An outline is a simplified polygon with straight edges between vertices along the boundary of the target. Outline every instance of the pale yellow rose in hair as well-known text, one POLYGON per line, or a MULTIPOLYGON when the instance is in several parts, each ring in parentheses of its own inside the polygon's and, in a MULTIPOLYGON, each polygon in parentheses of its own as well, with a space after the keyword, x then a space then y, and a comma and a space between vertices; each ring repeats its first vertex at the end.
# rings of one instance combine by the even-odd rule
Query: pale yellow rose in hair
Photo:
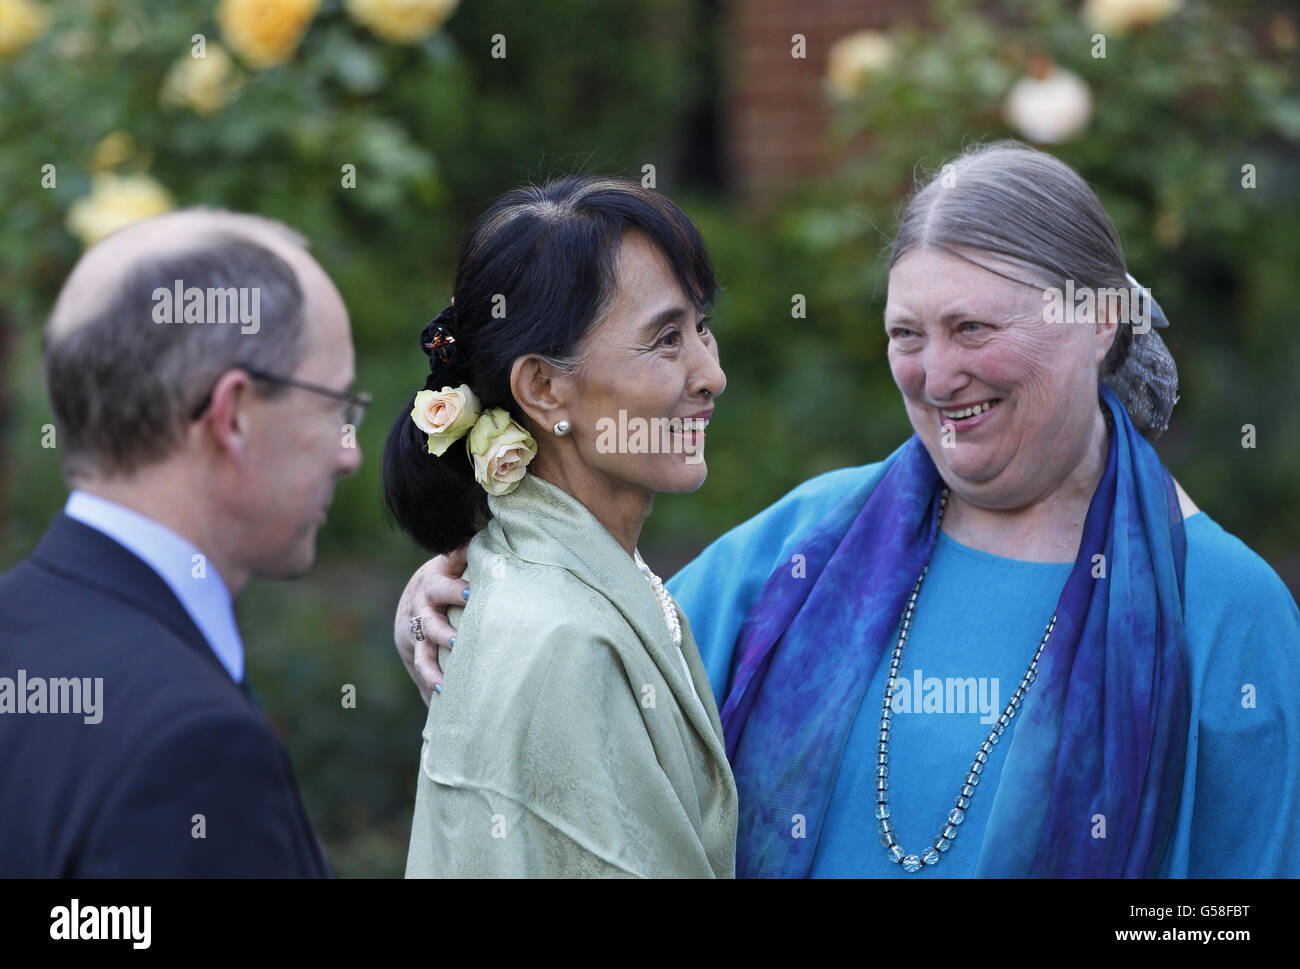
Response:
POLYGON ((162 105, 169 107, 187 107, 201 115, 212 115, 221 110, 242 88, 243 78, 229 53, 220 44, 206 44, 205 57, 197 57, 187 54, 178 59, 169 70, 162 87, 160 98, 162 105))
POLYGON ((1164 19, 1180 9, 1182 0, 1087 0, 1082 10, 1082 17, 1089 26, 1105 34, 1121 36, 1164 19))
POLYGON ((483 414, 470 432, 467 441, 467 448, 473 464, 475 478, 489 494, 500 496, 514 491, 526 472, 526 467, 537 454, 537 445, 532 436, 511 419, 508 412, 500 408, 493 408, 483 414))
POLYGON ((69 211, 66 222, 68 229, 89 247, 113 232, 135 222, 161 214, 173 208, 174 203, 171 195, 163 186, 147 175, 120 176, 109 173, 99 173, 93 177, 91 194, 75 202, 69 211))
POLYGON ((42 35, 48 27, 49 15, 48 9, 28 0, 0 0, 0 59, 11 57, 23 50, 42 35))
POLYGON ((217 16, 223 36, 229 46, 248 65, 258 70, 282 64, 292 56, 319 7, 319 0, 222 0, 217 16))
POLYGON ((382 39, 395 43, 408 44, 416 43, 440 27, 457 7, 459 0, 346 0, 346 9, 350 16, 382 39))
POLYGON ((417 393, 411 415, 415 424, 428 435, 428 453, 440 457, 453 442, 466 434, 479 418, 482 404, 466 383, 454 388, 445 385, 440 391, 425 390, 417 393))
POLYGON ((892 41, 884 34, 874 31, 860 31, 841 38, 833 44, 829 51, 826 81, 831 93, 837 98, 848 100, 863 92, 871 76, 883 73, 891 61, 893 49, 892 41))

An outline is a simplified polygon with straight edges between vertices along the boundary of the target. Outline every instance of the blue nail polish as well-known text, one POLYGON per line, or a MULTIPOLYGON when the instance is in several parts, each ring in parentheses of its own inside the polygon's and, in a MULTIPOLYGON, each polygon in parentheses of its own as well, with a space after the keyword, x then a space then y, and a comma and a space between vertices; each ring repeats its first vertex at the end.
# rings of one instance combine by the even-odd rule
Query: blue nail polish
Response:
POLYGON ((451 637, 449 641, 449 647, 454 647, 454 644, 456 640, 455 637, 451 637))
POLYGON ((433 688, 438 694, 442 694, 442 686, 439 684, 435 684, 433 688))
POLYGON ((462 593, 462 598, 467 601, 470 595, 470 589, 465 589, 462 593))

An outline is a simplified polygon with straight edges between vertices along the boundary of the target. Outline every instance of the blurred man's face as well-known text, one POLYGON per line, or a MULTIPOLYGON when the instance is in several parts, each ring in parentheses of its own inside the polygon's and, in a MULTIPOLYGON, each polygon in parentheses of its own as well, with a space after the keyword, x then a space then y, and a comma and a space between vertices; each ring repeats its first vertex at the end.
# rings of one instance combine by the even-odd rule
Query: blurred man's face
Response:
MULTIPOLYGON (((340 401, 304 389, 289 387, 273 398, 257 398, 253 401, 246 483, 242 491, 248 503, 240 515, 245 542, 238 552, 250 574, 274 578, 291 578, 305 573, 314 561, 316 532, 325 521, 337 477, 357 471, 362 459, 354 428, 345 427, 344 405, 340 401)), ((332 282, 305 251, 290 255, 304 293, 302 355, 295 371, 280 375, 340 392, 349 390, 354 378, 354 353, 346 307, 332 282)))

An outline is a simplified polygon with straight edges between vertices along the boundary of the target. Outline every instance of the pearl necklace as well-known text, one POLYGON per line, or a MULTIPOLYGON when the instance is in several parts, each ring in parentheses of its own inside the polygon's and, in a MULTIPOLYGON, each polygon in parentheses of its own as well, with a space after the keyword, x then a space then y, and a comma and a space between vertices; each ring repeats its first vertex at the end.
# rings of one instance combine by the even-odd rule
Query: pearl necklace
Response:
MULTIPOLYGON (((1013 696, 976 754, 945 825, 934 842, 919 855, 905 853, 898 840, 891 817, 888 790, 888 762, 890 729, 893 716, 892 698, 901 688, 899 677, 902 655, 912 623, 917 600, 929 566, 927 562, 917 580, 903 611, 899 636, 892 654, 881 714, 875 787, 877 806, 875 812, 882 844, 892 862, 900 863, 905 872, 914 873, 926 866, 934 866, 951 846, 964 819, 992 749, 1002 737, 1009 722, 1016 715, 1030 686, 1036 678, 1036 667, 1054 627, 1056 614, 1051 617, 1033 659, 1013 696)), ((941 527, 949 493, 946 487, 941 491, 938 527, 941 527)))
POLYGON ((637 566, 649 582, 658 602, 670 634, 674 647, 680 649, 682 642, 682 632, 676 609, 670 596, 659 577, 653 572, 643 560, 638 550, 634 550, 634 556, 637 566))

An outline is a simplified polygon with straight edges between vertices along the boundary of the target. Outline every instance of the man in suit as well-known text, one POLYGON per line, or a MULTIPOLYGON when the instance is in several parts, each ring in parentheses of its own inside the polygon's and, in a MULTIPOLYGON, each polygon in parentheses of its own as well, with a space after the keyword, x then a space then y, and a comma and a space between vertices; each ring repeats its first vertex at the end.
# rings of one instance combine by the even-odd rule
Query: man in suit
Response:
POLYGON ((133 224, 85 253, 62 288, 44 334, 45 367, 62 467, 72 494, 30 557, 0 578, 0 876, 327 876, 332 874, 299 798, 285 749, 267 724, 244 677, 244 648, 231 605, 251 576, 292 578, 309 569, 337 476, 355 472, 362 458, 351 434, 368 398, 346 391, 354 376, 354 355, 344 301, 297 234, 276 222, 230 212, 187 210, 133 224))

